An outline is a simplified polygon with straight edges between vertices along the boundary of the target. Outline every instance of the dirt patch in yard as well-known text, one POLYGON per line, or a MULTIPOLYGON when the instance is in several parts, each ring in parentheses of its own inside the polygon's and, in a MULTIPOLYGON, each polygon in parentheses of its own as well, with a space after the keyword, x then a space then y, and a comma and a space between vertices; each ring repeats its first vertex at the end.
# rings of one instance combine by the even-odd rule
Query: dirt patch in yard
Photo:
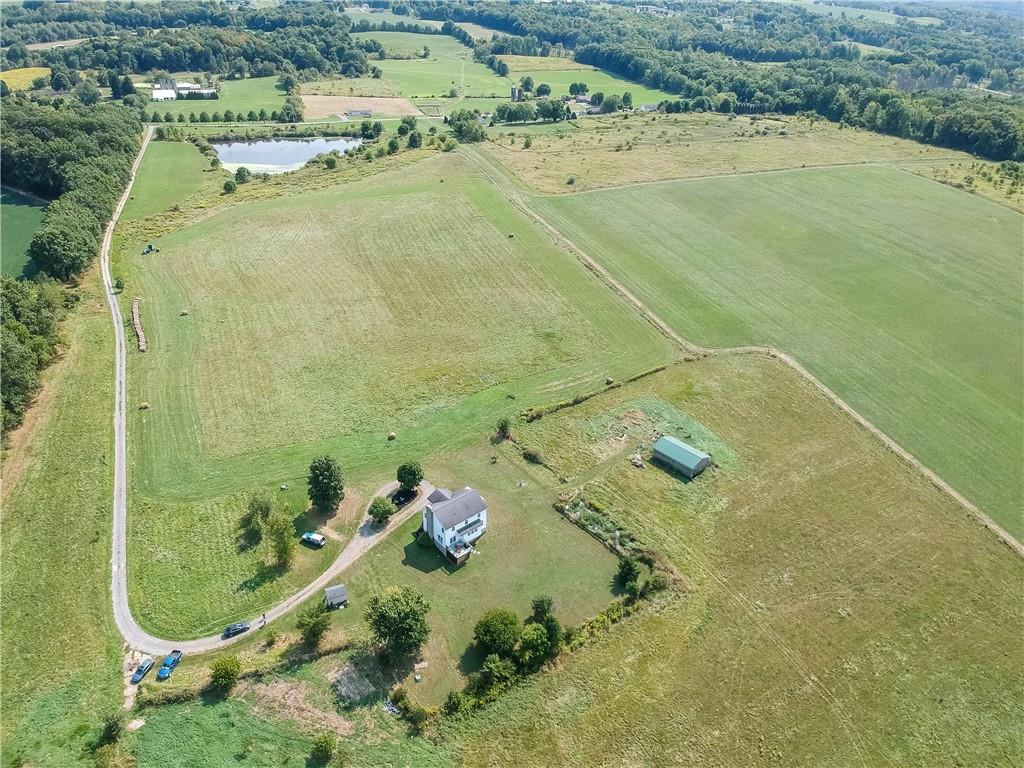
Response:
MULTIPOLYGON (((399 97, 373 97, 318 95, 306 95, 302 97, 305 108, 305 120, 320 119, 337 115, 343 115, 347 112, 361 110, 370 110, 372 118, 400 117, 406 115, 421 116, 422 112, 407 99, 399 97)), ((355 119, 364 119, 361 116, 355 119)))
POLYGON ((308 701, 309 687, 304 684, 278 680, 273 682, 248 685, 240 691, 249 703, 254 713, 269 718, 283 718, 293 721, 305 730, 315 732, 327 730, 343 735, 350 733, 353 725, 336 713, 317 708, 308 701))
POLYGON ((331 684, 340 700, 351 705, 363 700, 375 692, 375 687, 368 677, 358 670, 353 664, 349 663, 342 667, 331 671, 328 675, 331 684))

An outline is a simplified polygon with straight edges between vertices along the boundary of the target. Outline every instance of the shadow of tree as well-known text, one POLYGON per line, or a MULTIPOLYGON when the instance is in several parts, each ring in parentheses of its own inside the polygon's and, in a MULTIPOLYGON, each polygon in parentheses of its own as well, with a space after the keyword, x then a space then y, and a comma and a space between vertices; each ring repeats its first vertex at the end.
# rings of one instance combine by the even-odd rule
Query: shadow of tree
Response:
POLYGON ((467 677, 471 674, 480 670, 483 664, 486 655, 480 647, 474 642, 469 645, 459 658, 458 669, 463 675, 467 677))
POLYGON ((251 592, 266 584, 279 578, 285 573, 286 567, 278 564, 268 565, 264 563, 260 563, 257 567, 256 572, 251 576, 240 583, 236 589, 236 592, 251 592))

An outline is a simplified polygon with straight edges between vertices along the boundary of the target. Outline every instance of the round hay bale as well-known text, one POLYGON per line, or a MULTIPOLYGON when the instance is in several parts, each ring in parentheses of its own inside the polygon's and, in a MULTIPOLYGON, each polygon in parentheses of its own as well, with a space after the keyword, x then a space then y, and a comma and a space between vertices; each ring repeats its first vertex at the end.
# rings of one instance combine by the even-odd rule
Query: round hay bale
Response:
POLYGON ((150 404, 148 402, 144 401, 143 400, 138 407, 139 410, 147 410, 150 408, 150 404))
POLYGON ((180 309, 180 316, 187 316, 189 313, 190 312, 186 309, 182 309, 181 311, 180 309))
POLYGON ((606 380, 606 385, 610 385, 614 383, 614 379, 611 377, 607 377, 606 380))
POLYGON ((394 441, 397 437, 396 432, 392 431, 388 433, 387 438, 388 441, 394 441))

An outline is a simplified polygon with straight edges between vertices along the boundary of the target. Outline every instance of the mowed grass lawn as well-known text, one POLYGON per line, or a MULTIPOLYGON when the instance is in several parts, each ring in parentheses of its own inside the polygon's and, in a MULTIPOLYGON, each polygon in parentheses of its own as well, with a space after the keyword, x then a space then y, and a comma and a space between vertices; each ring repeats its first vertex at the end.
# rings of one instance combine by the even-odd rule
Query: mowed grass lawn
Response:
POLYGON ((456 745, 465 765, 760 765, 766 753, 784 765, 1011 765, 1021 757, 1017 725, 1022 692, 1019 594, 1024 578, 1020 559, 778 361, 751 357, 708 359, 685 364, 514 429, 520 443, 542 447, 551 466, 619 522, 677 565, 690 588, 663 609, 634 619, 474 717, 455 721, 437 741, 456 745), (719 465, 688 483, 650 464, 640 471, 627 459, 649 427, 666 428, 708 448, 719 465))
POLYGON ((792 172, 651 185, 536 200, 537 209, 612 273, 687 339, 710 347, 768 343, 792 354, 848 402, 1017 535, 1024 533, 1021 517, 1022 462, 1022 274, 1020 214, 905 173, 882 167, 792 172))
POLYGON ((409 98, 446 96, 453 87, 463 96, 477 97, 504 96, 508 94, 511 81, 498 76, 484 65, 473 60, 473 51, 449 36, 394 32, 369 32, 353 34, 354 39, 375 39, 381 42, 387 52, 409 55, 419 52, 426 46, 431 50, 429 58, 391 59, 370 62, 382 69, 384 80, 393 87, 387 89, 409 98))
MULTIPOLYGON (((561 251, 457 154, 438 154, 411 167, 350 184, 235 207, 155 240, 159 255, 135 257, 145 241, 123 243, 130 293, 140 295, 150 352, 129 358, 129 436, 132 454, 129 547, 130 596, 137 620, 149 629, 177 636, 206 632, 231 618, 254 614, 296 588, 330 560, 328 555, 302 562, 295 574, 277 574, 260 567, 265 553, 241 551, 234 543, 247 492, 259 486, 292 486, 291 514, 302 515, 306 468, 312 456, 327 452, 340 459, 353 494, 369 494, 409 456, 424 460, 491 435, 499 416, 596 389, 609 375, 617 380, 669 361, 678 354, 669 343, 568 254, 561 251)), ((339 524, 346 538, 354 518, 339 524)))
POLYGON ((34 234, 42 221, 46 206, 35 198, 29 197, 5 188, 0 191, 0 235, 2 239, 0 246, 0 267, 3 273, 18 277, 28 277, 35 273, 34 263, 29 258, 28 249, 34 234))
MULTIPOLYGON (((265 77, 222 81, 219 99, 177 99, 173 101, 156 102, 149 101, 144 109, 149 116, 156 110, 162 117, 168 112, 174 116, 194 112, 197 116, 205 110, 210 116, 215 112, 223 113, 228 110, 246 113, 251 110, 257 112, 264 108, 269 113, 282 107, 287 95, 277 82, 278 77, 265 77)), ((140 93, 148 96, 148 90, 139 88, 140 93)))
POLYGON ((125 221, 145 218, 167 210, 201 188, 209 174, 209 163, 192 143, 153 141, 149 146, 141 164, 137 180, 122 215, 125 221))
POLYGON ((532 597, 543 594, 554 597, 558 618, 566 625, 576 624, 605 608, 615 595, 617 560, 604 546, 556 514, 551 505, 557 492, 549 482, 536 483, 518 462, 504 460, 492 465, 489 457, 498 451, 484 438, 467 450, 431 458, 425 469, 429 480, 452 489, 469 485, 480 491, 488 502, 488 529, 467 565, 453 569, 429 541, 419 544, 413 537, 421 522, 418 514, 362 559, 339 579, 348 585, 351 599, 350 609, 336 613, 335 626, 353 633, 362 632, 363 613, 368 597, 393 584, 410 584, 423 592, 432 605, 430 616, 432 633, 422 655, 429 665, 419 671, 423 680, 415 682, 411 673, 404 682, 417 700, 428 705, 441 705, 447 693, 464 685, 467 674, 478 669, 483 657, 470 647, 474 623, 487 610, 507 606, 524 618, 530 614, 532 597))

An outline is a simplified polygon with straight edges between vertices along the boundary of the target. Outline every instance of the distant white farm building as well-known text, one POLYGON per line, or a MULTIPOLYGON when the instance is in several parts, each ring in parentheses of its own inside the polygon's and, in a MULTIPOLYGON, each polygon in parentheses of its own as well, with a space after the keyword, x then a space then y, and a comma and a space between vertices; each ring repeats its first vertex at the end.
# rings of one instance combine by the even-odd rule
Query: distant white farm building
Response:
POLYGON ((473 544, 487 531, 487 504, 480 494, 471 488, 467 487, 453 493, 445 488, 437 488, 429 495, 422 516, 422 530, 429 536, 435 547, 453 563, 461 564, 467 560, 473 551, 473 544))
POLYGON ((350 118, 357 117, 364 117, 369 118, 372 114, 371 110, 367 110, 353 110, 345 112, 345 116, 350 118))
POLYGON ((654 444, 652 452, 652 460, 659 463, 692 479, 705 470, 710 462, 710 456, 696 448, 674 437, 666 435, 659 438, 654 444))

